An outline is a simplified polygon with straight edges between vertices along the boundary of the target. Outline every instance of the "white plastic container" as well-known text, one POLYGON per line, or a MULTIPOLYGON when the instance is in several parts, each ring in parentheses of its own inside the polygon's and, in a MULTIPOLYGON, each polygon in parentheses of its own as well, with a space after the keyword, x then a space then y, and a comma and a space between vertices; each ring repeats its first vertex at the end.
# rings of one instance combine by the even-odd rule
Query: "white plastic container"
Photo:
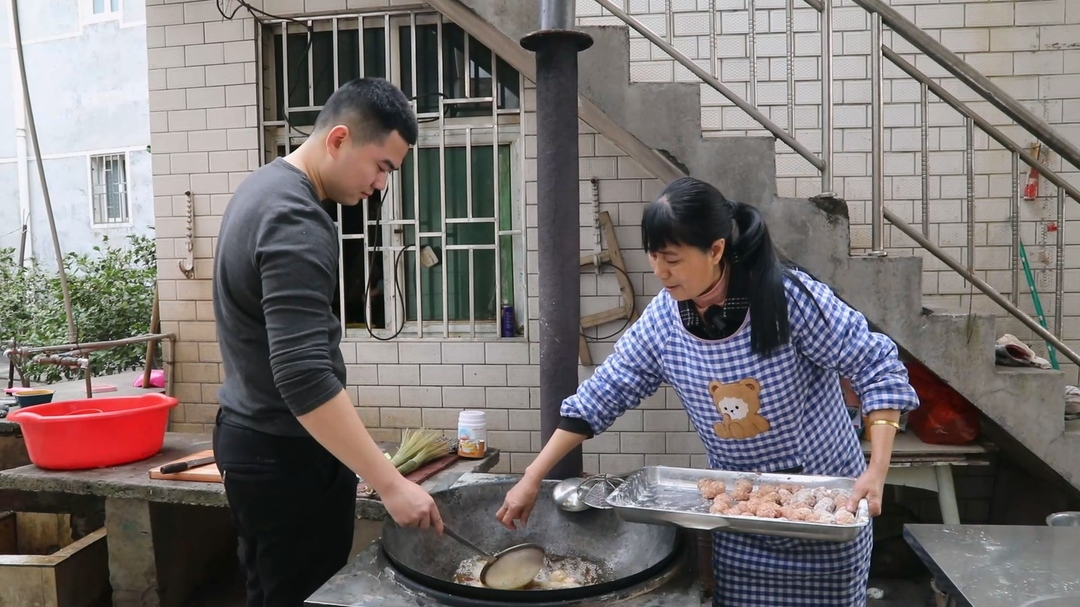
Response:
POLYGON ((467 410, 459 413, 458 430, 458 438, 459 442, 458 451, 458 456, 469 458, 483 458, 486 454, 487 437, 486 416, 485 411, 467 410))

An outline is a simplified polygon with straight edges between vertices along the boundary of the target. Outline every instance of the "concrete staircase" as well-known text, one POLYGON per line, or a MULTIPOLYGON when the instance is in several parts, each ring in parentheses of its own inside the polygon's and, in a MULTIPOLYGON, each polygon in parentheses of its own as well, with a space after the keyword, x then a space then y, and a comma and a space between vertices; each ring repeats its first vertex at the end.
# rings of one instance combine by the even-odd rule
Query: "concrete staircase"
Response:
MULTIPOLYGON (((657 162, 648 154, 657 152, 687 173, 713 183, 729 197, 758 205, 766 216, 778 246, 795 262, 831 287, 848 303, 863 313, 875 328, 891 336, 899 346, 972 401, 994 422, 1074 487, 1080 488, 1080 435, 1064 431, 1064 378, 1061 372, 998 367, 994 364, 995 318, 947 310, 928 310, 922 306, 921 257, 864 257, 851 255, 847 205, 835 200, 812 200, 777 198, 774 144, 772 138, 752 137, 703 138, 701 126, 700 87, 698 83, 630 83, 629 78, 629 35, 626 26, 583 27, 593 37, 594 45, 580 55, 580 103, 583 120, 587 110, 594 119, 589 122, 647 168, 657 162)), ((539 0, 428 0, 430 5, 467 30, 528 77, 533 73, 532 56, 517 45, 521 37, 539 28, 539 0)))

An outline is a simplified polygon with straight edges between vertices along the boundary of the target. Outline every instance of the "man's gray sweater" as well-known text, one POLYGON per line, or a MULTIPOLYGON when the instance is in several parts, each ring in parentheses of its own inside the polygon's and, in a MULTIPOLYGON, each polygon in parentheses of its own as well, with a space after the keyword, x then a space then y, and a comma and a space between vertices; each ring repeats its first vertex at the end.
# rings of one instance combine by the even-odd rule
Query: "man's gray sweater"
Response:
POLYGON ((322 207, 312 183, 302 171, 279 158, 251 173, 235 191, 223 216, 216 249, 213 282, 213 301, 217 335, 224 365, 224 382, 218 394, 223 422, 275 435, 302 436, 308 434, 295 418, 316 408, 344 389, 347 371, 340 351, 341 325, 331 308, 338 280, 338 240, 336 227, 322 207))

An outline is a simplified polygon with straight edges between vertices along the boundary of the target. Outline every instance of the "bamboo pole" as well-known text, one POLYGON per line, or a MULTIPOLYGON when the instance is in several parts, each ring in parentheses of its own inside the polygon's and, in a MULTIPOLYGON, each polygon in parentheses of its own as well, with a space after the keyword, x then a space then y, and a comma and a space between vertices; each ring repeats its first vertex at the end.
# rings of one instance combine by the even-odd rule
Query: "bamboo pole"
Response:
POLYGON ((75 326, 71 299, 59 241, 44 168, 42 154, 38 140, 32 106, 30 90, 28 86, 18 7, 18 0, 10 0, 14 35, 14 46, 17 57, 24 96, 27 126, 31 139, 48 220, 59 274, 68 328, 68 342, 74 342, 78 339, 75 326))
POLYGON ((143 343, 153 340, 170 339, 174 337, 171 333, 160 333, 158 334, 150 334, 121 339, 96 342, 80 343, 73 343, 51 346, 29 347, 21 347, 11 346, 9 351, 23 357, 41 353, 56 352, 87 353, 112 347, 143 343))
MULTIPOLYGON (((15 375, 17 370, 22 387, 29 387, 29 382, 22 372, 21 365, 17 366, 14 358, 9 358, 9 365, 8 383, 7 388, 10 389, 14 386, 15 375)), ((28 223, 29 219, 25 219, 22 226, 19 249, 18 260, 19 271, 22 273, 25 260, 25 250, 27 245, 28 223)))
MULTIPOLYGON (((150 386, 150 377, 153 364, 155 351, 159 341, 154 340, 147 342, 145 366, 143 376, 142 388, 147 390, 150 386)), ((151 320, 149 329, 151 334, 157 333, 160 329, 159 298, 158 290, 156 281, 155 281, 151 320)))

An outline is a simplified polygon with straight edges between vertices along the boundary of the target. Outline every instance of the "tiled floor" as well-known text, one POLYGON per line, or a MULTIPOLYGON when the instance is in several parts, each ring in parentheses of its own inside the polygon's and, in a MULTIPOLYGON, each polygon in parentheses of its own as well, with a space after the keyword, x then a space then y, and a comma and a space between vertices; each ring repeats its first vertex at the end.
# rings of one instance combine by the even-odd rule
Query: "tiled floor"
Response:
POLYGON ((935 607, 935 599, 929 584, 929 578, 913 580, 903 579, 871 579, 871 588, 877 588, 885 592, 882 599, 870 599, 866 607, 935 607))

